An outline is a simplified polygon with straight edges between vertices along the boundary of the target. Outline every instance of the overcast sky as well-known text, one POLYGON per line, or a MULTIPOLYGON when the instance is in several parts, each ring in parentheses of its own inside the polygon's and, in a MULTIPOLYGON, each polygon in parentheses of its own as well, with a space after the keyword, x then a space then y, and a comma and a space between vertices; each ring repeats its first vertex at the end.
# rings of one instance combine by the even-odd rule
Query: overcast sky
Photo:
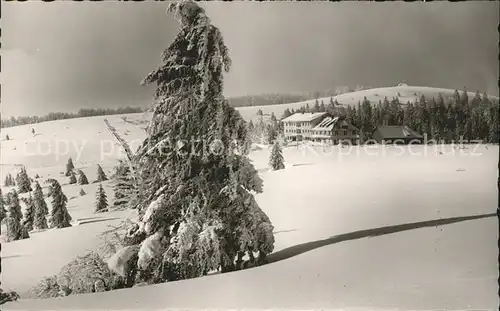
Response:
MULTIPOLYGON (((314 3, 308 2, 254 3, 202 3, 214 25, 220 27, 233 62, 232 71, 226 76, 225 95, 229 96, 276 92, 304 92, 329 89, 343 85, 393 86, 404 79, 408 85, 420 85, 486 91, 493 95, 498 95, 498 44, 499 2, 387 3, 360 2, 314 3)), ((177 22, 165 14, 166 2, 92 2, 44 3, 31 1, 26 3, 2 2, 2 95, 2 116, 44 114, 51 111, 74 111, 84 107, 108 107, 146 105, 152 100, 153 89, 140 87, 139 83, 158 63, 162 51, 168 46, 178 29, 177 22)))

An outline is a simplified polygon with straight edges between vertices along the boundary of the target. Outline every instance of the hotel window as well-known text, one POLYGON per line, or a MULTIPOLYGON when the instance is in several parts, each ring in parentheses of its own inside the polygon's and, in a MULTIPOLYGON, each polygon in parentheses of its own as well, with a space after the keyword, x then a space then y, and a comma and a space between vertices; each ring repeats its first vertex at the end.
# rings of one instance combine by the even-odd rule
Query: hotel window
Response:
POLYGON ((339 132, 337 131, 335 131, 335 136, 338 136, 339 134, 339 132))
POLYGON ((345 136, 347 135, 347 131, 345 129, 343 132, 344 137, 345 136))

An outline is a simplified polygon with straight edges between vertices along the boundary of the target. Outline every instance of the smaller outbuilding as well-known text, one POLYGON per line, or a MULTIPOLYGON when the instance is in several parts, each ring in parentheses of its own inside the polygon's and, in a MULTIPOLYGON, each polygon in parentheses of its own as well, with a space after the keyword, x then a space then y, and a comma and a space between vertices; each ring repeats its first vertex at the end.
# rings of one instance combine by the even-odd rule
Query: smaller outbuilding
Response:
POLYGON ((423 136, 417 132, 411 129, 407 126, 379 126, 373 135, 373 138, 377 143, 382 144, 382 143, 387 144, 422 144, 424 140, 423 136))

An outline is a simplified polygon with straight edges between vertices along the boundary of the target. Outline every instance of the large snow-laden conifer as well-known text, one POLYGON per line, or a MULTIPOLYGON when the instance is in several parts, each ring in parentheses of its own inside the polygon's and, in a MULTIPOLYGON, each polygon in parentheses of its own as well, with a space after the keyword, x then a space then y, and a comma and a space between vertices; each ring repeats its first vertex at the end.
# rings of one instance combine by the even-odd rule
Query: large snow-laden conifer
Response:
POLYGON ((272 148, 270 155, 269 165, 272 170, 280 170, 285 168, 284 164, 284 160, 281 147, 279 142, 280 141, 276 140, 273 145, 272 148))
POLYGON ((52 208, 50 218, 50 228, 61 228, 70 227, 71 217, 67 209, 66 205, 68 201, 66 195, 62 191, 61 187, 58 181, 54 179, 50 179, 51 186, 51 190, 50 195, 52 199, 52 208))
POLYGON ((48 208, 44 198, 43 192, 40 185, 37 180, 35 183, 34 190, 33 198, 35 210, 34 219, 33 225, 34 229, 47 229, 48 225, 47 224, 46 216, 48 215, 48 208))
POLYGON ((140 254, 142 281, 152 282, 201 276, 220 267, 224 271, 233 270, 239 253, 248 253, 251 257, 258 252, 261 259, 273 250, 274 240, 271 222, 254 201, 252 191, 262 192, 262 182, 253 166, 248 159, 249 145, 246 124, 237 111, 228 105, 222 95, 223 71, 229 71, 230 59, 220 31, 211 24, 204 11, 194 1, 182 1, 170 4, 168 12, 174 12, 181 25, 180 31, 172 43, 163 54, 161 65, 144 79, 144 84, 156 83, 157 87, 152 119, 148 128, 148 136, 135 156, 134 163, 138 176, 141 198, 139 209, 142 219, 135 232, 129 232, 129 240, 135 240, 132 236, 146 238, 147 254, 140 254))

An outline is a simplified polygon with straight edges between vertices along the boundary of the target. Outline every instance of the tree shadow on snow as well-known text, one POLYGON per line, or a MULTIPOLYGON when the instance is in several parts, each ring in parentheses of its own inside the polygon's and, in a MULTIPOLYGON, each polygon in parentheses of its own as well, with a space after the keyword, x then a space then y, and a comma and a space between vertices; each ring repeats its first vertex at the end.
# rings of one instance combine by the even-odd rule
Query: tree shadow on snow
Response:
POLYGON ((470 220, 493 217, 497 215, 496 213, 478 215, 457 217, 456 217, 433 220, 397 225, 383 227, 371 229, 356 231, 338 235, 326 239, 303 243, 298 245, 292 246, 268 255, 266 259, 268 264, 271 263, 280 261, 326 246, 341 242, 359 239, 363 238, 379 236, 416 229, 428 227, 434 227, 470 220))
POLYGON ((296 163, 298 164, 293 164, 294 167, 301 166, 315 165, 313 164, 315 163, 296 163))
POLYGON ((4 260, 12 258, 17 258, 23 256, 21 255, 12 255, 8 256, 2 256, 1 259, 4 260))
POLYGON ((79 225, 81 225, 93 223, 108 221, 119 219, 121 218, 119 217, 113 217, 109 218, 105 218, 90 220, 83 221, 79 221, 79 225))
POLYGON ((77 221, 82 221, 94 219, 102 219, 102 217, 95 216, 97 217, 90 217, 78 218, 77 221))
POLYGON ((284 233, 289 232, 293 232, 298 230, 296 229, 290 229, 288 230, 283 230, 275 231, 274 234, 284 233))

